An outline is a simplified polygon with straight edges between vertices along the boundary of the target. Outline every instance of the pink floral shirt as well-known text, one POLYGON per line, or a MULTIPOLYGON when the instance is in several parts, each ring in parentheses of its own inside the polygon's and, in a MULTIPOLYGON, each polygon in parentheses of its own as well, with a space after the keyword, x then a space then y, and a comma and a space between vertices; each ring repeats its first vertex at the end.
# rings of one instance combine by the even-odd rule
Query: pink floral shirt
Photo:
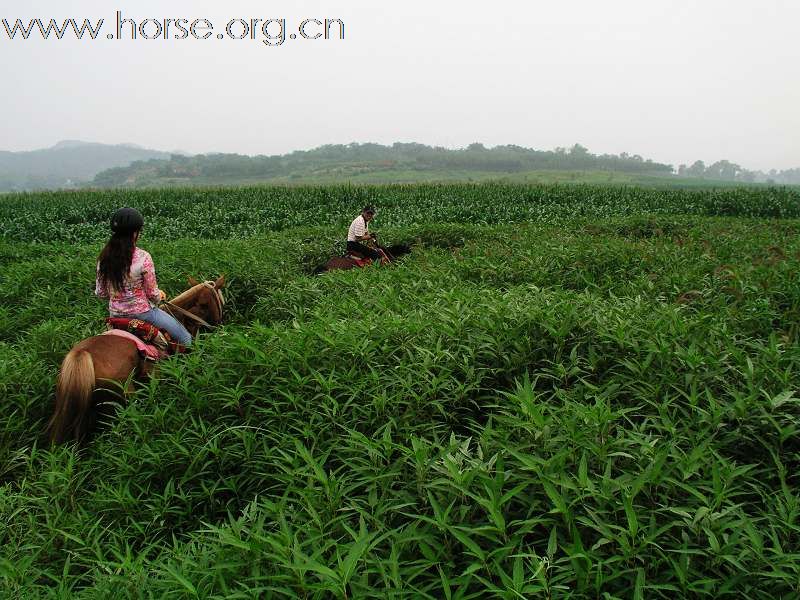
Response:
POLYGON ((98 297, 109 298, 109 312, 111 316, 140 314, 149 311, 160 298, 161 293, 158 288, 153 261, 149 253, 137 247, 134 251, 130 272, 124 283, 124 289, 119 291, 109 290, 102 286, 98 275, 95 292, 98 297))

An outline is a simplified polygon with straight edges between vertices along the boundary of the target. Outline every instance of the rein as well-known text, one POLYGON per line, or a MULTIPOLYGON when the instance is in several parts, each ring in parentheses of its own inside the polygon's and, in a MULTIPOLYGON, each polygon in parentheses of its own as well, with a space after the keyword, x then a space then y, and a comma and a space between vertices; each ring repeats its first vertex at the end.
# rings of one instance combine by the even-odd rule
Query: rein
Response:
POLYGON ((223 308, 225 301, 221 291, 215 288, 214 282, 206 281, 196 285, 191 288, 170 301, 164 301, 162 305, 166 311, 175 318, 177 318, 173 311, 177 311, 181 315, 190 319, 208 328, 214 328, 215 326, 210 324, 200 317, 177 305, 175 302, 194 296, 199 289, 205 287, 211 290, 215 299, 219 313, 220 321, 222 320, 223 312, 223 308))

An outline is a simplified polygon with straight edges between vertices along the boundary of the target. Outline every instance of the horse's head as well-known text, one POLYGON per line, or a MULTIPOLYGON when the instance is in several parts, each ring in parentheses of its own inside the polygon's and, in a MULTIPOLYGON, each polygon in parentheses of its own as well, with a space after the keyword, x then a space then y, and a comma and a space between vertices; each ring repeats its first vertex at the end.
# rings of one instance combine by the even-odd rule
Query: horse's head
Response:
POLYGON ((412 252, 412 250, 410 246, 402 244, 398 244, 387 248, 392 257, 397 258, 408 254, 412 252))
POLYGON ((190 289, 184 292, 169 302, 170 306, 179 308, 173 315, 180 320, 194 337, 200 327, 206 325, 218 325, 223 320, 223 309, 225 301, 221 290, 225 287, 225 279, 224 275, 213 281, 199 282, 193 278, 188 279, 190 289))

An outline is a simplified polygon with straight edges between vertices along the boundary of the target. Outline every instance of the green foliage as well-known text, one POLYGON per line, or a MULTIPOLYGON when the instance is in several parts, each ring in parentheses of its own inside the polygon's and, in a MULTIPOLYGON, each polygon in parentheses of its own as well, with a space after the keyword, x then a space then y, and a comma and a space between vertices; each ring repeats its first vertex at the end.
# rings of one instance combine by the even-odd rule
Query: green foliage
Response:
POLYGON ((121 205, 134 205, 146 216, 146 233, 154 239, 185 238, 219 239, 246 238, 297 227, 334 225, 345 228, 365 203, 375 204, 379 210, 376 227, 422 226, 433 223, 463 223, 485 225, 534 222, 545 224, 589 222, 633 215, 644 217, 670 215, 759 217, 800 217, 800 190, 791 188, 747 188, 691 190, 663 190, 628 187, 533 185, 491 183, 370 186, 261 187, 53 192, 0 196, 0 239, 24 242, 100 242, 107 236, 109 216, 121 205))
POLYGON ((593 188, 532 188, 509 186, 423 186, 379 188, 236 189, 193 192, 54 194, 5 198, 0 205, 5 240, 0 243, 0 398, 0 596, 68 598, 465 598, 796 597, 800 592, 798 343, 800 230, 793 191, 677 193, 593 188), (173 293, 183 289, 185 278, 229 274, 228 319, 221 329, 201 336, 192 354, 166 361, 88 448, 48 447, 43 436, 59 361, 74 342, 99 330, 105 308, 91 296, 95 259, 104 235, 106 213, 117 204, 141 205, 148 215, 142 244, 154 255, 161 285, 173 293), (398 266, 309 276, 314 266, 342 246, 343 226, 367 198, 379 205, 383 239, 413 244, 415 251, 398 266))
POLYGON ((396 143, 389 147, 373 143, 361 144, 354 143, 346 145, 327 145, 306 151, 296 151, 285 155, 263 156, 247 156, 232 154, 217 154, 193 156, 171 156, 169 161, 159 160, 139 161, 128 166, 111 169, 98 174, 93 184, 100 187, 130 187, 161 186, 199 182, 215 184, 267 181, 295 181, 311 182, 354 180, 366 177, 373 182, 399 182, 408 177, 417 182, 432 179, 451 179, 455 173, 463 177, 507 174, 535 170, 586 170, 638 174, 672 174, 672 167, 635 156, 593 155, 577 143, 571 150, 541 151, 510 145, 488 149, 478 142, 465 148, 454 150, 414 143, 396 143))

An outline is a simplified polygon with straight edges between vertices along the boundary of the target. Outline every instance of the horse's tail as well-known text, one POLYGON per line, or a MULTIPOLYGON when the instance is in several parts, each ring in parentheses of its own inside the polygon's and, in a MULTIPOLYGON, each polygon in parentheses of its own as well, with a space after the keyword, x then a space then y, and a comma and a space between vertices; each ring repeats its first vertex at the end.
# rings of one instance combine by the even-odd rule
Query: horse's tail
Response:
POLYGON ((85 433, 86 419, 95 385, 95 371, 92 356, 87 350, 72 350, 68 353, 63 362, 57 379, 55 407, 54 413, 48 425, 51 443, 62 443, 69 439, 81 440, 85 433))

